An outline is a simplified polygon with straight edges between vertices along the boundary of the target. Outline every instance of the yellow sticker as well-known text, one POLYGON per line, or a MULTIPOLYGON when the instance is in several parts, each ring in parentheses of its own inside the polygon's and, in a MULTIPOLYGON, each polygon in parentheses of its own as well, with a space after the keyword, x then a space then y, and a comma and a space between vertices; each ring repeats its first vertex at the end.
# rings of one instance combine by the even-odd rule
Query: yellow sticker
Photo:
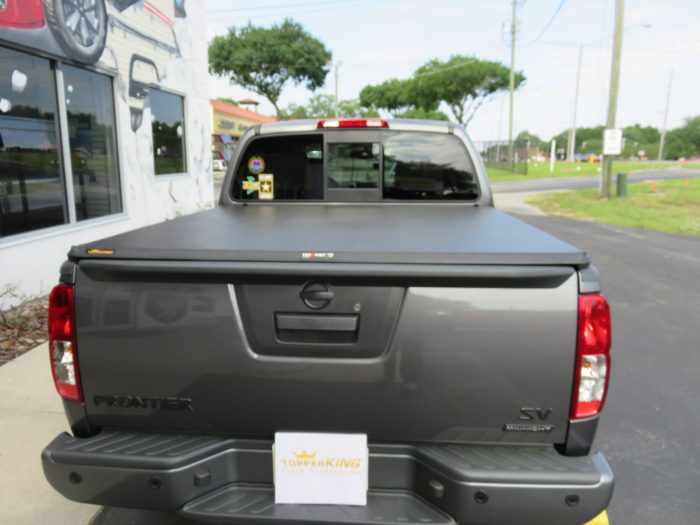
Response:
POLYGON ((253 176, 248 176, 247 179, 242 181, 242 189, 246 191, 247 194, 251 194, 255 192, 255 191, 259 191, 260 186, 259 182, 252 177, 253 176))
POLYGON ((87 254, 94 255, 113 255, 116 251, 112 249, 91 248, 87 250, 87 254))
POLYGON ((249 159, 248 164, 248 168, 250 172, 256 175, 262 173, 265 169, 265 162, 263 158, 259 156, 254 156, 249 159))
POLYGON ((259 188, 259 200, 274 200, 274 176, 271 174, 260 174, 258 178, 259 188))

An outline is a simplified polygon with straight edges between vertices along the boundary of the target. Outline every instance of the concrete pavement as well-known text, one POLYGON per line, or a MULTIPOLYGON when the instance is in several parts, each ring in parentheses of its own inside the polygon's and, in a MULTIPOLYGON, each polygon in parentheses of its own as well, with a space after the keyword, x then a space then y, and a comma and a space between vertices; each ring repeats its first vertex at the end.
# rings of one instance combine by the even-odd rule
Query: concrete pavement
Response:
POLYGON ((58 433, 69 430, 60 399, 54 388, 50 370, 47 345, 43 344, 37 348, 0 367, 0 480, 0 524, 22 525, 51 524, 55 525, 87 523, 100 507, 74 503, 64 498, 55 491, 44 478, 40 458, 41 451, 58 433))
POLYGON ((494 199, 495 207, 500 210, 509 213, 540 216, 545 216, 546 214, 537 207, 526 202, 528 197, 537 194, 541 192, 532 191, 534 192, 516 192, 494 193, 494 199))

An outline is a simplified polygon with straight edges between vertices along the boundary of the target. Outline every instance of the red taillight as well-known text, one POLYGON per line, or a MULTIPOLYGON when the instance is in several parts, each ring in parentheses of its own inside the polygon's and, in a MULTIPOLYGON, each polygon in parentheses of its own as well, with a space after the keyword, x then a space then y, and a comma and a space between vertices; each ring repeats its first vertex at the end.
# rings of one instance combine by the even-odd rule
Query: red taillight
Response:
POLYGON ((609 306, 606 299, 602 295, 596 293, 579 295, 577 355, 573 398, 571 414, 572 419, 579 419, 591 417, 599 414, 602 410, 607 394, 610 369, 611 323, 609 306))
POLYGON ((80 379, 75 331, 74 300, 74 286, 59 284, 53 288, 49 300, 48 318, 49 346, 52 372, 55 385, 59 395, 65 399, 82 402, 83 398, 80 379))
POLYGON ((317 126, 318 129, 351 128, 389 128, 387 121, 380 119, 325 119, 320 121, 317 126))

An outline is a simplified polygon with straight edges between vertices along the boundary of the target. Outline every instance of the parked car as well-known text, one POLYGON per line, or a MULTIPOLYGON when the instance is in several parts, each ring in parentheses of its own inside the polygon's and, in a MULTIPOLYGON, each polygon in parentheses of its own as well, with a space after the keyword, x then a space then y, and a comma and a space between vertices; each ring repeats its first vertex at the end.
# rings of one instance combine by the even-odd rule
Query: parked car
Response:
MULTIPOLYGON (((73 434, 61 434, 42 451, 43 468, 50 485, 71 500, 92 504, 173 511, 188 519, 220 523, 550 524, 581 525, 607 508, 613 492, 613 475, 602 453, 590 451, 609 385, 611 327, 608 303, 600 291, 598 274, 586 253, 494 208, 485 168, 463 128, 445 122, 361 119, 268 123, 246 131, 229 165, 217 208, 72 248, 50 297, 50 365, 73 434), (366 434, 369 441, 369 496, 365 507, 274 504, 273 442, 276 431, 366 434)), ((312 449, 296 457, 313 458, 312 449)))

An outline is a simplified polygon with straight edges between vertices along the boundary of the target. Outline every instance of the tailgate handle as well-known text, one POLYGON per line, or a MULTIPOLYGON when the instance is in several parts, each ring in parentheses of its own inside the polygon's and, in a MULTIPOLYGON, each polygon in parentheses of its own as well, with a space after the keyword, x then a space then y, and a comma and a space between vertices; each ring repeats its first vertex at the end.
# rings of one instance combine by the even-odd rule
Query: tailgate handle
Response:
POLYGON ((314 331, 335 332, 356 332, 359 321, 359 315, 320 315, 298 314, 291 314, 275 313, 276 330, 314 331))
POLYGON ((304 290, 300 293, 300 297, 305 300, 332 300, 334 297, 334 292, 331 290, 304 290))

